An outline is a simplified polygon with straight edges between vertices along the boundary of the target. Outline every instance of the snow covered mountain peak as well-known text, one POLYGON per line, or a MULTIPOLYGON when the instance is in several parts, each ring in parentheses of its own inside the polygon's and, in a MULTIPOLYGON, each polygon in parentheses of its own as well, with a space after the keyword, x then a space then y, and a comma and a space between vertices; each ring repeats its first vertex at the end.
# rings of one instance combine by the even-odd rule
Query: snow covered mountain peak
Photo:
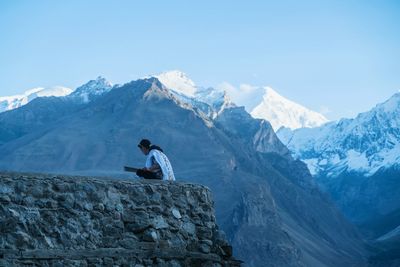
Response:
POLYGON ((343 171, 356 171, 364 174, 368 176, 375 174, 379 169, 391 167, 399 162, 400 158, 400 93, 397 93, 386 101, 378 105, 369 111, 359 114, 355 119, 342 119, 337 122, 332 122, 313 129, 297 129, 293 131, 286 129, 282 129, 277 133, 282 142, 293 152, 294 156, 301 159, 307 163, 310 169, 313 174, 326 173, 330 176, 339 174, 343 171))
POLYGON ((172 89, 179 93, 183 94, 190 97, 194 97, 198 89, 196 85, 186 74, 181 71, 177 70, 172 70, 174 71, 169 71, 161 73, 157 75, 154 75, 158 80, 168 88, 172 89))
POLYGON ((167 87, 176 98, 182 103, 189 104, 201 111, 210 118, 214 118, 224 109, 228 107, 235 106, 229 97, 226 91, 218 88, 209 87, 207 88, 198 86, 184 73, 178 70, 171 71, 167 71, 157 75, 151 76, 157 78, 163 85, 167 87))
POLYGON ((91 80, 85 84, 80 87, 76 89, 76 91, 81 88, 86 88, 86 90, 91 90, 92 92, 101 91, 105 89, 106 88, 111 89, 111 88, 113 85, 105 78, 101 76, 98 76, 95 80, 91 80))
POLYGON ((45 89, 42 87, 37 87, 35 88, 30 89, 26 91, 21 95, 27 96, 41 91, 45 89))
POLYGON ((300 105, 286 98, 281 95, 276 91, 270 87, 268 86, 262 88, 264 89, 263 101, 277 105, 282 105, 284 106, 293 108, 294 107, 298 109, 302 109, 303 107, 300 105))
POLYGON ((197 86, 185 73, 176 70, 161 73, 153 76, 168 88, 172 90, 184 102, 190 102, 184 98, 191 98, 208 104, 216 109, 218 113, 227 106, 238 105, 243 106, 253 117, 268 120, 276 132, 282 126, 294 129, 305 127, 315 127, 323 124, 329 121, 323 115, 308 109, 298 104, 283 97, 270 87, 257 87, 245 84, 240 85, 240 87, 236 88, 229 84, 225 83, 216 88, 206 88, 197 86))
POLYGON ((73 97, 77 97, 82 98, 83 102, 88 102, 94 97, 100 96, 101 95, 111 90, 113 86, 110 82, 103 77, 102 76, 98 76, 95 80, 91 80, 85 84, 77 88, 71 95, 73 97))
POLYGON ((17 95, 10 96, 0 97, 0 112, 2 112, 18 108, 28 103, 37 97, 41 97, 56 96, 56 97, 69 95, 73 91, 69 88, 59 86, 55 86, 47 88, 39 87, 28 90, 21 94, 17 95))
POLYGON ((386 101, 380 104, 378 104, 376 108, 383 112, 389 113, 398 112, 400 111, 400 91, 396 93, 386 101))
POLYGON ((278 93, 272 88, 268 86, 267 86, 263 88, 265 89, 264 99, 266 97, 267 97, 279 99, 282 101, 292 102, 293 104, 297 104, 291 101, 286 99, 278 93))
POLYGON ((265 91, 262 101, 250 112, 253 117, 258 118, 265 119, 269 121, 274 129, 277 130, 281 127, 285 127, 293 129, 312 127, 317 127, 329 121, 321 114, 308 109, 303 106, 283 97, 270 87, 264 87, 265 91))
POLYGON ((308 127, 317 127, 329 121, 321 114, 306 108, 282 96, 269 86, 259 87, 246 84, 241 84, 239 88, 237 88, 227 83, 225 83, 220 86, 224 88, 233 99, 233 102, 240 106, 244 106, 247 111, 255 118, 264 119, 270 122, 275 131, 282 127, 294 129, 308 127))

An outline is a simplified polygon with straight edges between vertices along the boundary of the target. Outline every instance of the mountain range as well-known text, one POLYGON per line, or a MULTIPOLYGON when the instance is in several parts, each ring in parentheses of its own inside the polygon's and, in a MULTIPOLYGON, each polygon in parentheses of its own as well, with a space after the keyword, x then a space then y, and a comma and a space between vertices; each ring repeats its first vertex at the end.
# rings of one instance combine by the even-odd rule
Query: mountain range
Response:
POLYGON ((398 259, 400 254, 400 123, 400 93, 396 93, 391 98, 368 111, 359 114, 355 119, 343 119, 314 128, 293 130, 285 128, 280 129, 277 134, 282 142, 291 150, 293 157, 305 162, 319 185, 324 191, 330 194, 333 199, 348 218, 357 225, 365 237, 384 250, 384 258, 394 257, 398 259))
POLYGON ((34 99, 38 97, 51 96, 64 96, 69 94, 73 91, 72 89, 60 86, 57 86, 48 88, 39 87, 28 90, 21 94, 17 95, 0 97, 0 112, 2 112, 18 108, 28 103, 34 99))
MULTIPOLYGON (((240 106, 244 106, 247 112, 255 118, 263 119, 269 121, 275 131, 282 127, 286 127, 292 129, 307 127, 317 127, 329 121, 321 114, 311 110, 282 96, 269 86, 259 87, 243 84, 238 89, 227 83, 215 88, 197 86, 184 72, 174 70, 144 77, 145 78, 155 77, 171 90, 175 95, 183 101, 198 101, 200 106, 205 103, 215 108, 213 110, 209 110, 205 113, 216 111, 217 113, 223 103, 230 104, 234 103, 240 106)), ((71 89, 59 86, 47 89, 43 88, 35 88, 27 91, 20 95, 0 97, 0 112, 14 109, 26 104, 38 96, 65 96, 73 92, 71 89)), ((91 80, 93 84, 87 84, 86 87, 96 87, 100 90, 94 90, 90 93, 97 95, 103 93, 101 90, 109 90, 114 86, 100 76, 95 80, 91 80)), ((87 98, 86 93, 82 90, 75 90, 80 92, 82 98, 87 98)))
POLYGON ((245 266, 365 266, 368 255, 363 241, 357 230, 340 212, 326 194, 320 191, 305 163, 292 157, 289 150, 277 137, 271 125, 267 120, 254 118, 244 107, 230 99, 229 92, 211 88, 179 86, 190 84, 184 77, 177 75, 150 77, 114 86, 101 77, 77 88, 72 94, 58 97, 39 97, 18 108, 0 113, 0 169, 6 170, 110 176, 116 179, 136 179, 121 171, 124 165, 142 165, 145 159, 137 148, 137 142, 145 137, 162 146, 172 163, 178 181, 189 181, 206 185, 212 190, 215 201, 217 220, 233 245, 236 257, 245 261, 245 266), (168 84, 168 79, 175 81, 168 84))
POLYGON ((245 107, 246 111, 256 118, 267 120, 272 126, 275 131, 282 127, 293 129, 308 127, 317 127, 329 121, 321 114, 311 110, 282 96, 272 88, 267 86, 253 86, 246 84, 242 84, 238 89, 229 84, 225 83, 216 88, 205 88, 197 85, 184 73, 180 71, 169 71, 154 76, 168 87, 181 94, 209 103, 218 96, 223 96, 236 104, 245 107))

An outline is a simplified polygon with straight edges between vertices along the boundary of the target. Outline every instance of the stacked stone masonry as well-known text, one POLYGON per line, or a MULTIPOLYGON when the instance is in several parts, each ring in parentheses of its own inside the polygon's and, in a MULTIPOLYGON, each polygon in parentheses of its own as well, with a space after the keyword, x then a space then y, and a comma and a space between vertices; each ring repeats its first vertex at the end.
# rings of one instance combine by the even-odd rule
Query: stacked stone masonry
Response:
POLYGON ((0 177, 0 266, 135 266, 139 267, 152 266, 240 266, 240 262, 232 257, 232 248, 228 243, 216 223, 212 197, 209 189, 205 186, 187 183, 146 180, 119 180, 108 178, 1 172, 0 177))

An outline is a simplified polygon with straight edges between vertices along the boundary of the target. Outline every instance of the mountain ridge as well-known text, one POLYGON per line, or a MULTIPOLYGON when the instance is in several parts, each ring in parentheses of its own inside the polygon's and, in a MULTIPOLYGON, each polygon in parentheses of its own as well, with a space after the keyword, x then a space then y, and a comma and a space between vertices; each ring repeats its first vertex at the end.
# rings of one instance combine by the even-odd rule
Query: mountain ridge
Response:
POLYGON ((68 95, 72 93, 72 89, 66 87, 58 86, 46 88, 40 87, 34 88, 26 91, 22 94, 15 95, 11 96, 6 96, 0 97, 0 113, 20 107, 28 103, 34 99, 38 97, 53 96, 64 96, 68 95))
POLYGON ((398 226, 400 226, 400 194, 399 190, 400 184, 400 93, 396 93, 386 101, 378 104, 370 110, 359 114, 353 119, 342 119, 337 122, 331 122, 319 127, 311 129, 297 129, 293 131, 289 129, 280 129, 277 134, 281 141, 291 150, 294 157, 305 162, 322 190, 329 194, 348 219, 357 225, 364 237, 377 247, 379 262, 377 266, 389 265, 391 259, 400 259, 395 256, 400 249, 398 226))
POLYGON ((137 149, 137 140, 145 137, 162 146, 173 164, 177 179, 181 177, 209 186, 214 193, 219 224, 228 235, 238 257, 246 260, 250 266, 307 266, 311 263, 328 266, 346 263, 361 264, 365 261, 366 253, 356 231, 342 216, 323 194, 309 181, 310 175, 302 162, 294 160, 278 150, 261 152, 263 148, 274 147, 285 149, 277 138, 269 123, 254 119, 242 108, 234 107, 225 108, 215 119, 205 116, 203 112, 187 103, 186 109, 169 90, 155 78, 134 81, 112 89, 87 103, 73 101, 69 98, 64 99, 65 107, 62 112, 58 111, 56 105, 41 104, 58 98, 44 98, 33 101, 23 108, 0 114, 0 119, 14 121, 15 117, 22 116, 14 128, 15 136, 5 141, 0 147, 5 153, 0 156, 0 168, 36 171, 53 171, 76 174, 103 173, 124 176, 120 166, 136 164, 145 160, 137 149), (28 118, 20 114, 28 113, 40 118, 51 110, 64 114, 45 128, 33 125, 32 131, 20 132, 28 118), (241 122, 232 123, 229 114, 232 110, 240 114, 241 122), (311 244, 320 248, 317 252, 305 244, 311 244), (42 111, 35 108, 42 105, 49 108, 42 111), (346 253, 337 250, 338 245, 346 253))
POLYGON ((295 156, 300 157, 300 153, 303 160, 308 160, 309 167, 315 175, 320 167, 323 170, 329 168, 324 166, 332 162, 333 166, 344 169, 358 171, 368 176, 372 175, 382 167, 391 166, 397 162, 400 157, 400 120, 396 119, 400 112, 400 93, 396 93, 386 101, 377 105, 369 111, 361 113, 353 119, 342 119, 337 122, 332 122, 322 126, 311 129, 299 129, 292 131, 288 129, 282 129, 277 133, 281 140, 293 151, 295 156), (316 166, 314 160, 318 161, 316 166))
MULTIPOLYGON (((183 72, 178 70, 174 70, 146 76, 142 79, 153 77, 157 79, 168 88, 183 102, 189 103, 202 110, 208 116, 215 118, 226 106, 230 107, 236 105, 245 106, 246 110, 255 118, 268 120, 276 132, 281 127, 289 127, 293 129, 304 127, 313 127, 318 126, 329 121, 323 115, 308 109, 303 106, 285 98, 280 95, 270 87, 256 87, 249 85, 244 85, 237 89, 232 86, 221 88, 205 87, 199 86, 183 72), (214 109, 205 108, 202 103, 206 103, 214 109), (231 99, 235 97, 235 102, 231 99)), ((81 101, 88 102, 99 96, 120 85, 113 85, 103 77, 99 76, 83 85, 62 95, 56 95, 61 96, 69 95, 81 101)), ((0 96, 0 112, 16 108, 28 102, 26 101, 16 104, 9 103, 9 98, 3 96, 3 103, 0 96)))

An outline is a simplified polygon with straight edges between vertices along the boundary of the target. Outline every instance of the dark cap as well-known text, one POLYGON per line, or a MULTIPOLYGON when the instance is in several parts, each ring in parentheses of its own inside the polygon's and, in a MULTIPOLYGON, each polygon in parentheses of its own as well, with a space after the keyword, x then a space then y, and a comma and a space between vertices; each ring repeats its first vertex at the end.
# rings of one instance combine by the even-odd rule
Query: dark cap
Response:
POLYGON ((142 139, 138 145, 138 147, 150 148, 151 143, 150 140, 146 139, 142 139))

